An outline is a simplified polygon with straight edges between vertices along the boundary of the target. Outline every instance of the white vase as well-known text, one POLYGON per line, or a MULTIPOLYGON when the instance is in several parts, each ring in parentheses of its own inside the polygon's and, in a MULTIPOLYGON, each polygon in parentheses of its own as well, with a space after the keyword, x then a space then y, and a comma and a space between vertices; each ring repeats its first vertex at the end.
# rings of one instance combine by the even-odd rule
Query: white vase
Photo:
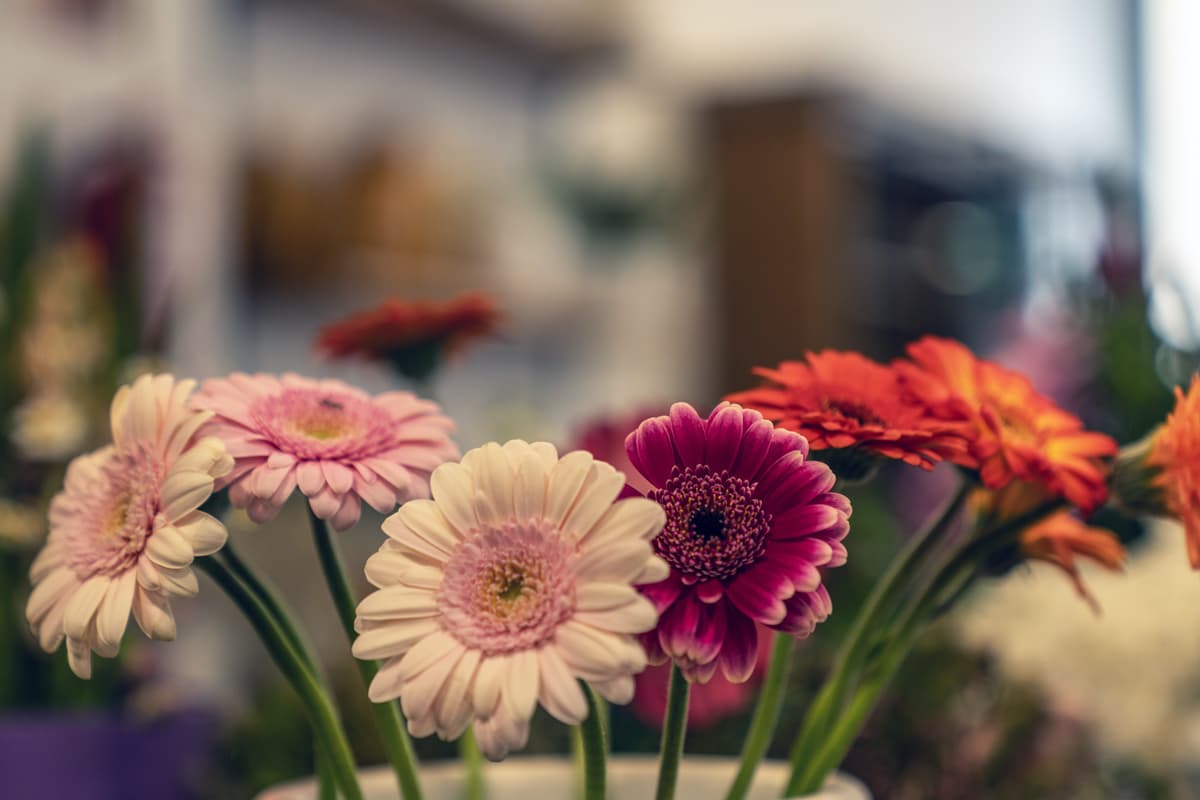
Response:
MULTIPOLYGON (((573 800, 579 797, 579 775, 576 765, 567 758, 545 757, 512 757, 501 763, 484 765, 487 800, 573 800)), ((681 764, 676 796, 680 800, 722 800, 737 769, 737 759, 716 757, 687 757, 681 764)), ((639 800, 653 797, 659 764, 656 756, 615 756, 608 760, 608 797, 617 800, 639 800)), ((457 760, 421 765, 421 780, 426 800, 462 800, 464 793, 463 771, 457 760)), ((758 770, 747 800, 778 800, 788 774, 788 765, 781 762, 764 762, 758 770)), ((871 795, 863 784, 854 778, 840 773, 832 775, 821 792, 795 797, 790 800, 871 800, 871 795)), ((389 767, 376 767, 359 771, 359 778, 366 800, 396 800, 399 795, 394 777, 389 767)), ((259 795, 259 800, 317 800, 316 779, 308 778, 272 787, 259 795)))

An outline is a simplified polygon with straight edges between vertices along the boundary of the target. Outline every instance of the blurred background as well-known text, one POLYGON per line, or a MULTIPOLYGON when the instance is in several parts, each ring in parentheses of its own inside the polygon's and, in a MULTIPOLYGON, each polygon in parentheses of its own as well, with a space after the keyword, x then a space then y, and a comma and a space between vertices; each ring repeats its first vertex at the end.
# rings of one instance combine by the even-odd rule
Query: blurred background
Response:
MULTIPOLYGON (((461 446, 517 436, 573 445, 686 399, 701 407, 751 383, 750 368, 834 346, 890 359, 921 333, 948 334, 1029 375, 1043 392, 1128 443, 1160 420, 1200 350, 1200 148, 1194 77, 1200 70, 1200 7, 1188 0, 944 0, 724 3, 717 0, 6 0, 0 24, 0 750, 0 775, 46 771, 68 746, 91 797, 239 797, 312 769, 310 739, 299 707, 235 611, 212 585, 178 608, 180 640, 164 646, 129 635, 121 655, 84 684, 33 646, 22 621, 28 561, 45 535, 44 508, 70 458, 107 438, 106 408, 115 385, 150 367, 201 378, 239 369, 335 376, 378 391, 401 382, 384 367, 319 358, 312 345, 318 328, 388 297, 443 299, 468 290, 488 293, 504 315, 499 331, 453 358, 428 387, 458 422, 461 446)), ((1086 575, 1104 611, 1095 616, 1050 567, 998 575, 923 643, 846 764, 882 798, 1200 798, 1200 637, 1194 623, 1200 580, 1188 570, 1177 530, 1124 520, 1132 558, 1125 576, 1086 575)), ((836 613, 802 649, 776 752, 780 755, 851 614, 900 541, 940 500, 940 479, 897 471, 856 494, 850 565, 830 578, 836 613)), ((230 529, 245 553, 281 586, 321 646, 363 756, 382 760, 343 638, 321 591, 302 509, 294 504, 263 530, 233 514, 230 529)), ((689 738, 689 751, 734 753, 740 747, 747 697, 734 691, 719 707, 689 738)), ((613 716, 618 749, 655 748, 654 699, 613 716)), ((369 517, 344 539, 352 564, 379 546, 378 517, 369 517)), ((530 750, 566 752, 567 732, 542 719, 530 750)), ((453 748, 422 740, 424 756, 450 755, 453 748)))

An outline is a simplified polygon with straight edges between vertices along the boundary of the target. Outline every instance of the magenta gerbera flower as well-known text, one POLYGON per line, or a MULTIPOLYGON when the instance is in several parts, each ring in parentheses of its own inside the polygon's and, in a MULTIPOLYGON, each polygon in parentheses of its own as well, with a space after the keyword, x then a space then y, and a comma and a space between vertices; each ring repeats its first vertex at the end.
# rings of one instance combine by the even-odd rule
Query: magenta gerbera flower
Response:
POLYGON ((292 374, 280 376, 234 373, 227 378, 207 380, 193 398, 194 407, 215 413, 202 432, 225 441, 236 467, 218 486, 228 486, 230 502, 259 523, 270 520, 297 487, 306 496, 314 514, 341 531, 358 521, 363 500, 382 514, 392 511, 398 503, 428 495, 430 473, 442 463, 459 458, 459 451, 449 436, 455 426, 436 404, 406 392, 389 392, 373 396, 337 380, 316 380, 292 374))
POLYGON ((668 415, 645 420, 625 441, 630 461, 653 487, 646 495, 664 507, 668 519, 662 533, 652 541, 655 550, 672 568, 667 580, 638 587, 654 602, 661 615, 657 629, 642 637, 652 664, 673 659, 690 682, 707 683, 719 666, 728 680, 742 683, 752 674, 756 659, 756 622, 802 638, 830 614, 831 605, 818 568, 840 566, 847 559, 842 540, 849 530, 850 503, 845 496, 830 491, 836 478, 825 464, 807 461, 808 443, 802 435, 776 428, 758 412, 723 402, 705 420, 687 403, 675 403, 668 415))

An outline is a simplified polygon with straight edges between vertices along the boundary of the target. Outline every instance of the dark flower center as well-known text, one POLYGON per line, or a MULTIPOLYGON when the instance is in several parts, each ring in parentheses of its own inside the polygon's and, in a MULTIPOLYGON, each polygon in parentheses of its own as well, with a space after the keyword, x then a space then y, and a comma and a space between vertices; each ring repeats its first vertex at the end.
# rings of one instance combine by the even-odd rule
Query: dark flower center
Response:
POLYGON ((863 425, 886 425, 886 421, 879 416, 871 407, 864 403, 858 401, 841 398, 827 398, 822 401, 822 405, 825 410, 834 412, 863 425))
POLYGON ((765 552, 771 517, 764 511, 762 501, 754 496, 755 484, 724 471, 716 472, 702 465, 681 470, 677 466, 663 487, 651 491, 649 496, 664 507, 667 519, 663 532, 653 540, 655 551, 690 582, 709 579, 728 579, 759 559, 765 552))

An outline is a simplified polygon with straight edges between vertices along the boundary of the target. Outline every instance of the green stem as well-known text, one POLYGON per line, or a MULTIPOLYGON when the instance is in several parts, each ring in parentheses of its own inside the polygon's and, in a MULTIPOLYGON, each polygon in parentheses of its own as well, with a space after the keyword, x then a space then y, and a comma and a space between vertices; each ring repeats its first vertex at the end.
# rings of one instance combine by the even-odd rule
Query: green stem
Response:
MULTIPOLYGON (((324 687, 320 669, 311 649, 300 631, 278 597, 270 588, 239 555, 231 542, 227 542, 223 548, 212 557, 221 561, 257 598, 267 610, 296 653, 304 662, 318 682, 324 687)), ((323 747, 318 739, 314 748, 314 764, 319 786, 319 797, 323 800, 335 800, 336 794, 333 774, 329 767, 327 754, 323 753, 323 747)))
POLYGON ((742 800, 751 786, 756 771, 772 739, 781 709, 782 690, 786 684, 790 666, 794 637, 784 633, 776 633, 765 682, 759 694, 744 747, 738 772, 733 783, 726 796, 726 800, 742 800))
POLYGON ((660 750, 660 768, 655 796, 656 800, 673 800, 678 776, 679 765, 682 755, 685 736, 689 695, 689 686, 678 666, 672 665, 668 687, 668 697, 660 750))
POLYGON ((469 726, 463 736, 459 739, 458 744, 460 757, 463 763, 466 777, 465 796, 468 800, 483 800, 486 794, 482 771, 483 763, 483 757, 473 733, 473 729, 469 726))
POLYGON ((306 708, 312 724, 329 760, 329 765, 344 796, 350 800, 362 800, 363 795, 357 781, 356 768, 353 756, 328 697, 315 676, 289 642, 286 636, 261 601, 220 561, 205 557, 196 560, 196 564, 208 574, 236 604, 254 628, 274 661, 297 692, 306 708))
POLYGON ((588 707, 588 714, 579 727, 584 766, 584 800, 606 800, 606 776, 607 740, 601 706, 599 700, 590 686, 584 685, 583 689, 588 707))
POLYGON ((843 707, 845 696, 867 655, 882 618, 893 612, 898 601, 908 588, 906 582, 919 572, 922 563, 943 539, 960 512, 975 484, 969 480, 963 480, 948 503, 931 524, 912 538, 876 584, 854 620, 826 681, 806 714, 789 756, 792 769, 786 793, 796 794, 799 790, 799 780, 805 762, 819 745, 833 718, 843 707))
MULTIPOLYGON (((416 769, 416 756, 399 711, 394 701, 379 704, 369 703, 382 737, 386 753, 396 775, 403 800, 420 800, 422 796, 416 769)), ((309 506, 308 511, 321 566, 344 629, 352 643, 356 635, 354 627, 357 604, 329 529, 325 522, 316 516, 309 506)), ((369 686, 378 671, 377 661, 354 659, 365 686, 369 686)))
POLYGON ((815 792, 823 785, 825 777, 842 761, 875 706, 879 696, 895 674, 924 629, 926 622, 953 600, 961 596, 977 574, 979 565, 994 553, 1011 545, 1025 528, 1064 506, 1062 500, 1051 500, 1002 523, 971 541, 947 561, 919 595, 913 598, 885 637, 886 645, 867 679, 859 686, 817 753, 788 787, 788 792, 800 794, 815 792))

